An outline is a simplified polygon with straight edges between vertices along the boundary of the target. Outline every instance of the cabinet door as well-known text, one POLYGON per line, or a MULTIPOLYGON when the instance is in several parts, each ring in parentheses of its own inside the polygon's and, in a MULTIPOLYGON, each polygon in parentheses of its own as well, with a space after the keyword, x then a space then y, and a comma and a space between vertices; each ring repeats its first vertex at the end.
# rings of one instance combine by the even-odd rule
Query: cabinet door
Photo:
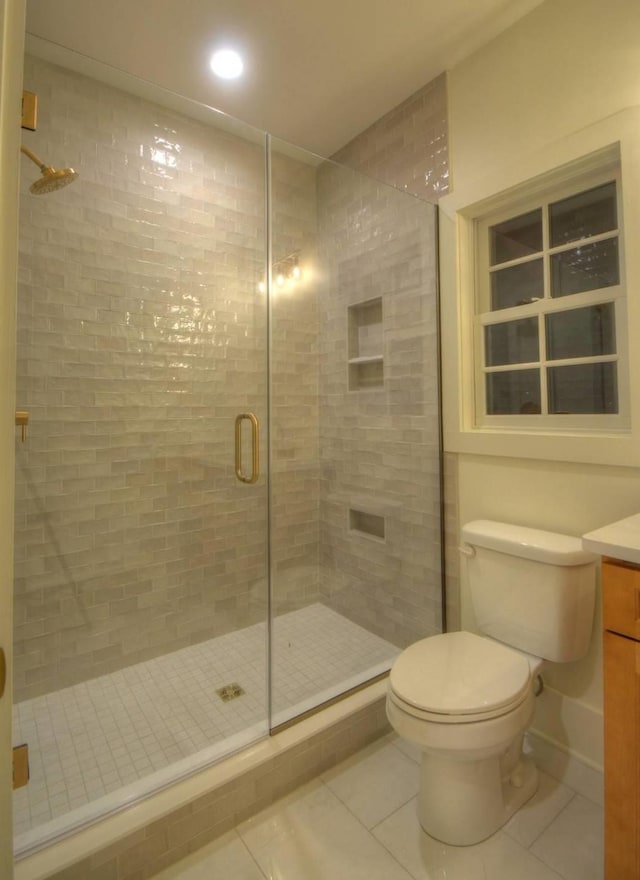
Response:
POLYGON ((635 638, 640 640, 640 568, 636 566, 603 561, 602 568, 603 598, 603 620, 605 629, 635 638))
POLYGON ((604 643, 605 794, 605 880, 639 880, 640 871, 640 643, 605 631, 604 643))

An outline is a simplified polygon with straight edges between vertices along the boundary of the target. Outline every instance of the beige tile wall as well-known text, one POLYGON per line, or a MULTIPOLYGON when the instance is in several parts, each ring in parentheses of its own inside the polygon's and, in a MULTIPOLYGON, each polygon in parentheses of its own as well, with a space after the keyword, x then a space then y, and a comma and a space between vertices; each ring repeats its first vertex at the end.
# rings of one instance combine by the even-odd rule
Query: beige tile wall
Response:
MULTIPOLYGON (((29 440, 17 447, 15 698, 46 692, 253 622, 266 614, 266 479, 245 487, 233 477, 233 421, 237 411, 252 410, 266 423, 266 299, 257 289, 265 274, 263 145, 241 139, 36 59, 27 59, 25 85, 40 95, 39 131, 25 136, 25 143, 53 164, 73 164, 82 176, 71 188, 36 198, 25 191, 38 171, 24 159, 22 188, 18 406, 31 412, 29 440)), ((433 217, 426 206, 331 165, 317 168, 274 143, 273 162, 273 260, 297 251, 310 271, 295 288, 277 292, 272 308, 272 555, 275 612, 285 611, 322 597, 353 619, 401 645, 438 628, 439 553, 433 217), (384 307, 384 391, 346 391, 347 306, 379 295, 384 307), (348 508, 386 517, 385 544, 348 533, 348 508)), ((447 188, 445 84, 441 77, 340 152, 345 160, 379 174, 401 169, 418 181, 427 151, 432 193, 447 188), (404 147, 394 163, 386 132, 402 130, 404 147)), ((262 432, 263 473, 267 466, 267 436, 262 432)))
POLYGON ((433 206, 329 162, 319 170, 318 185, 320 260, 324 270, 321 291, 321 367, 320 410, 322 591, 326 601, 338 611, 400 646, 441 631, 441 590, 439 436, 438 408, 435 213, 433 206), (383 359, 380 383, 350 389, 348 378, 349 355, 376 356, 370 342, 372 335, 383 359), (381 319, 375 332, 369 327, 361 349, 349 345, 349 321, 358 305, 380 300, 381 319), (377 517, 379 526, 366 534, 367 517, 377 517), (354 530, 352 510, 360 513, 354 530))
POLYGON ((294 254, 298 255, 301 279, 288 279, 282 288, 273 283, 271 317, 271 407, 272 415, 271 458, 271 480, 273 511, 271 522, 272 606, 274 614, 285 613, 319 598, 319 485, 318 372, 319 368, 317 278, 317 228, 316 167, 302 151, 292 156, 291 149, 274 139, 271 146, 272 187, 271 191, 272 259, 275 274, 282 261, 294 254))
POLYGON ((433 203, 450 189, 448 141, 446 74, 442 74, 416 92, 337 152, 332 158, 353 168, 360 170, 377 179, 433 203))
MULTIPOLYGON (((264 146, 223 132, 36 59, 27 59, 24 84, 40 96, 39 131, 25 134, 25 144, 54 165, 75 165, 81 176, 70 188, 38 198, 26 192, 38 169, 23 160, 19 313, 18 406, 30 412, 29 439, 17 447, 15 694, 19 701, 254 622, 266 610, 266 476, 254 486, 241 485, 234 476, 233 435, 235 413, 250 409, 266 424, 266 297, 257 291, 265 270, 264 146)), ((279 355, 274 365, 275 434, 290 438, 305 430, 304 458, 294 444, 281 445, 275 460, 274 508, 281 531, 304 521, 295 542, 280 541, 273 560, 277 571, 317 560, 317 477, 310 462, 317 453, 307 439, 318 434, 313 414, 293 402, 314 393, 316 366, 305 350, 315 334, 315 296, 309 288, 303 296, 279 305, 272 330, 279 355), (305 468, 304 479, 293 484, 285 473, 305 468)), ((313 172, 285 159, 274 162, 274 191, 278 194, 281 220, 274 246, 293 250, 313 239, 315 219, 313 172)), ((267 437, 263 431, 262 460, 266 470, 267 437)), ((314 584, 307 578, 305 601, 313 594, 314 584)))
MULTIPOLYGON (((445 73, 424 86, 380 119, 369 128, 336 153, 335 159, 350 167, 364 172, 379 180, 434 203, 450 189, 447 106, 447 81, 445 73)), ((444 511, 447 625, 447 629, 458 629, 460 624, 459 605, 458 508, 456 455, 448 454, 443 461, 444 481, 444 511)), ((429 362, 433 370, 434 357, 432 349, 429 354, 429 362)), ((435 594, 435 586, 429 587, 435 594)))

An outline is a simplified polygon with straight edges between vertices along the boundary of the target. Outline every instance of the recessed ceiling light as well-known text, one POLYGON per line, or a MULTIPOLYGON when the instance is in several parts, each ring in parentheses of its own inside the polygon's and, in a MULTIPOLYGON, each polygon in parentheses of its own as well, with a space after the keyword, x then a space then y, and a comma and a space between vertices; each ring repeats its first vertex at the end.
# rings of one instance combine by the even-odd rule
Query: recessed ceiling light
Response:
POLYGON ((220 49, 213 53, 211 57, 210 64, 212 70, 215 75, 224 79, 235 79, 241 76, 243 72, 244 66, 241 56, 235 51, 231 49, 220 49))

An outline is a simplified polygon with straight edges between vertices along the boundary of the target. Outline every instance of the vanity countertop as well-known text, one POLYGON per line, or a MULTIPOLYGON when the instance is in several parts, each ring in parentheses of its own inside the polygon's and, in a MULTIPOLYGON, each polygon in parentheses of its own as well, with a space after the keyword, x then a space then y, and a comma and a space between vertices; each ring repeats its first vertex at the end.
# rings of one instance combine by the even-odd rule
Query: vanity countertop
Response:
POLYGON ((592 531, 582 536, 583 549, 605 556, 640 565, 640 513, 607 525, 592 531))

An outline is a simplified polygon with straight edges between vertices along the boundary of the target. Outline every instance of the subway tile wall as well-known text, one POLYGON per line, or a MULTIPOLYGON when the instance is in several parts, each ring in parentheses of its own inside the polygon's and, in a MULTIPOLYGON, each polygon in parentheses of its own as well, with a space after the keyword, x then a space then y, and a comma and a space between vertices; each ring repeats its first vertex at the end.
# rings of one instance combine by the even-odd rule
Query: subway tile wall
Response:
MULTIPOLYGON (((447 91, 446 74, 442 74, 424 86, 337 152, 333 158, 349 167, 363 172, 378 180, 433 203, 450 190, 451 184, 448 144, 447 91)), ((447 629, 458 629, 460 624, 459 603, 459 523, 457 497, 457 455, 448 452, 443 459, 443 478, 447 629)))
POLYGON ((437 357, 436 252, 435 207, 345 168, 327 162, 318 172, 320 264, 324 267, 320 297, 321 378, 320 403, 321 508, 320 513, 321 593, 330 606, 400 647, 441 630, 440 474, 437 357))
POLYGON ((287 268, 286 259, 297 256, 301 276, 299 280, 288 278, 281 288, 277 283, 272 284, 271 333, 271 480, 273 515, 270 521, 272 586, 272 610, 274 614, 286 613, 319 598, 319 371, 319 326, 317 272, 317 229, 316 166, 310 155, 271 139, 271 218, 273 275, 277 277, 278 267, 287 268))
MULTIPOLYGON (((37 59, 28 58, 24 85, 40 95, 39 132, 24 135, 26 144, 53 165, 74 165, 81 178, 63 191, 36 197, 26 191, 38 170, 23 163, 20 243, 21 257, 17 406, 30 412, 28 441, 17 445, 15 694, 18 701, 262 620, 266 609, 266 478, 249 487, 234 478, 233 421, 239 411, 253 411, 266 423, 266 298, 257 291, 265 270, 264 145, 221 131, 37 59)), ((296 436, 299 409, 284 404, 288 385, 293 397, 305 390, 316 365, 304 352, 304 342, 314 330, 315 298, 308 292, 280 306, 273 333, 281 358, 275 364, 273 385, 283 405, 273 412, 277 432, 296 436)), ((282 245, 294 250, 314 233, 313 175, 284 158, 274 163, 275 190, 283 193, 282 245)), ((297 486, 283 477, 285 453, 275 459, 275 509, 283 529, 318 506, 308 480, 297 486)), ((311 525, 292 547, 282 540, 273 558, 276 570, 317 554, 317 525, 311 525)), ((305 600, 313 598, 313 584, 307 582, 305 600)), ((266 436, 263 432, 262 461, 266 463, 266 436)), ((318 431, 305 417, 306 433, 318 431)))
POLYGON ((448 145, 446 74, 443 73, 416 92, 338 151, 332 158, 402 190, 434 203, 450 189, 450 169, 448 145))
MULTIPOLYGON (((222 131, 31 57, 25 67, 25 86, 40 96, 39 131, 25 134, 25 144, 54 165, 74 165, 81 179, 61 192, 35 198, 26 191, 38 170, 23 160, 17 406, 31 413, 28 442, 17 444, 15 699, 48 692, 255 622, 266 615, 266 478, 249 487, 234 479, 233 422, 238 411, 253 411, 266 423, 266 298, 258 292, 265 272, 264 144, 222 131)), ((272 310, 272 565, 276 614, 320 599, 399 646, 440 628, 434 215, 430 207, 331 163, 318 166, 275 141, 273 151, 273 261, 298 252, 304 278, 275 292, 272 310), (354 366, 350 389, 349 308, 378 300, 383 318, 355 328, 363 353, 381 346, 383 387, 376 386, 380 364, 354 366), (385 521, 385 538, 358 533, 357 524, 385 521)), ((437 80, 392 121, 431 135, 435 150, 446 144, 446 120, 432 130, 443 106, 444 80, 437 80), (416 125, 416 106, 425 124, 416 125)), ((346 160, 361 164, 380 143, 366 133, 343 150, 346 160)), ((448 178, 440 157, 437 187, 442 192, 448 178)), ((260 455, 266 469, 268 438, 263 430, 260 455)))

